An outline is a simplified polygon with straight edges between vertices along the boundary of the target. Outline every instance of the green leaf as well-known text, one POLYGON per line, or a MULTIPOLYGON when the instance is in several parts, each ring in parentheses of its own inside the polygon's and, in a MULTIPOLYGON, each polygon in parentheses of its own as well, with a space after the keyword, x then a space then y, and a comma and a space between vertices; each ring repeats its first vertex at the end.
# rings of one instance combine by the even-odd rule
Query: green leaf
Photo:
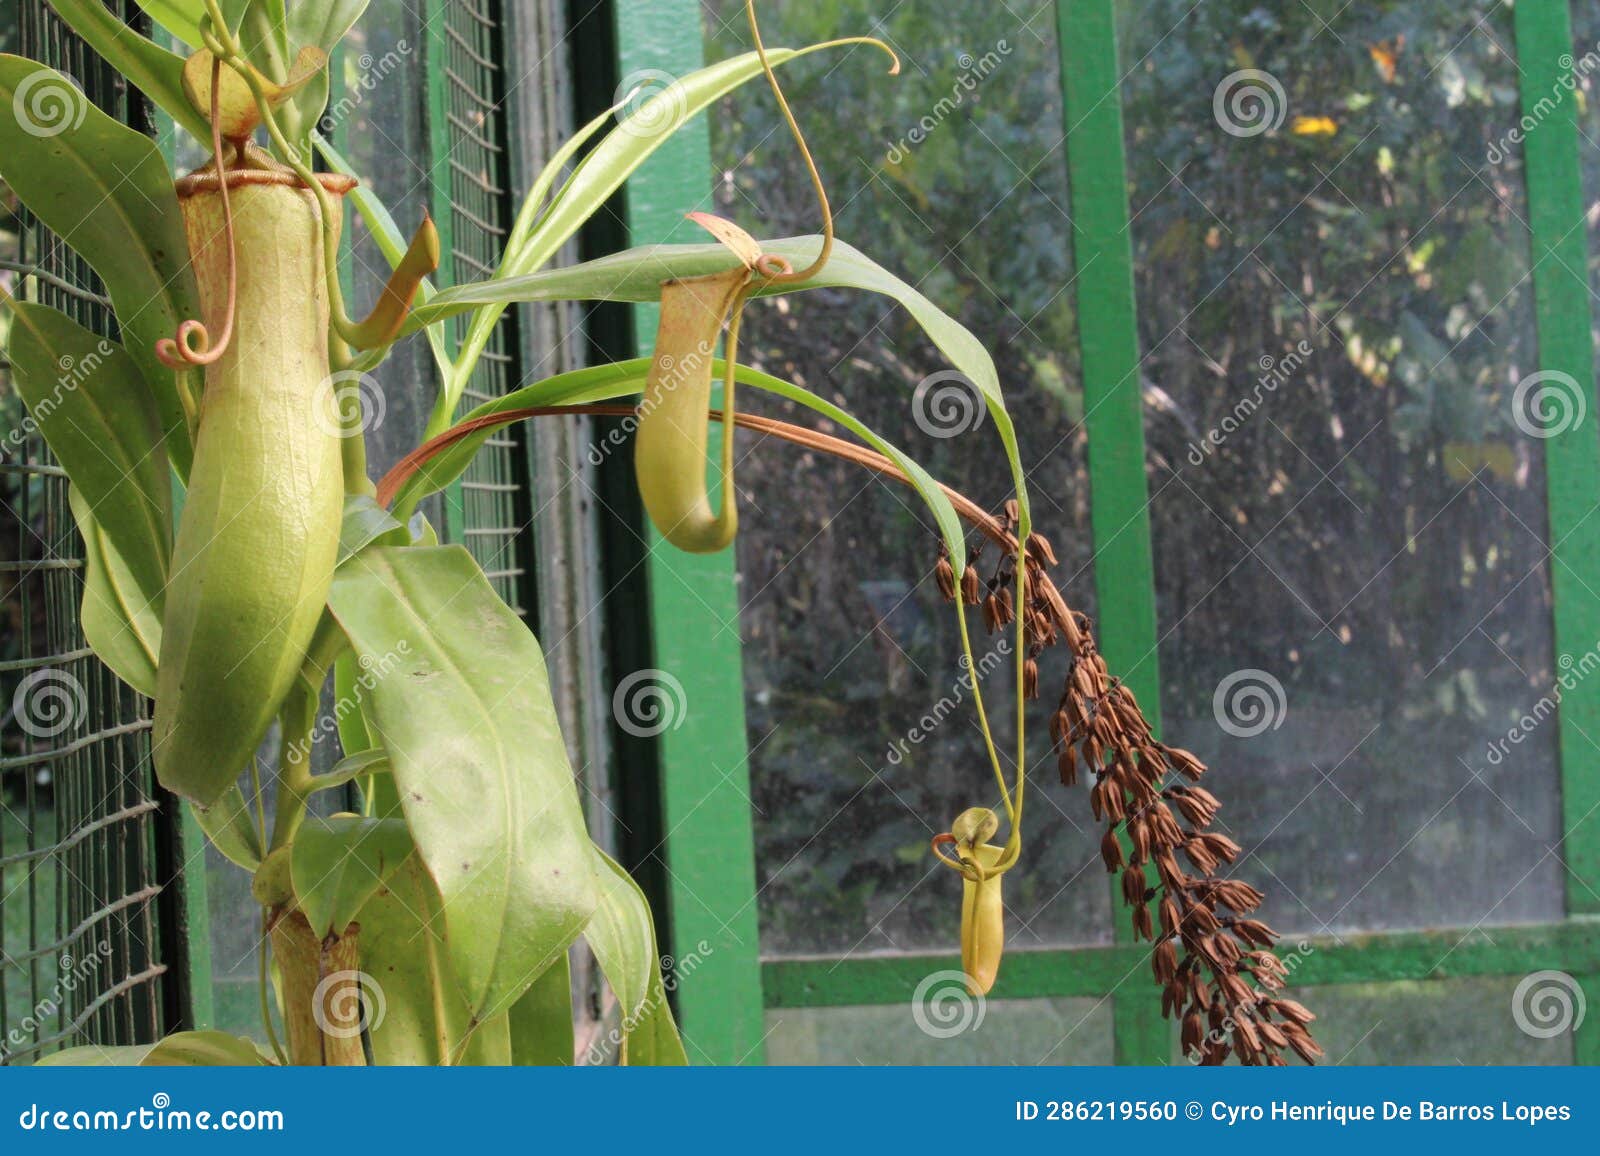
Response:
POLYGON ((202 43, 199 32, 199 24, 204 11, 203 0, 136 0, 137 4, 158 24, 188 47, 198 49, 202 43))
MULTIPOLYGON (((547 405, 562 405, 604 401, 640 392, 649 368, 649 358, 586 368, 557 375, 480 405, 462 419, 481 417, 513 409, 547 405)), ((463 473, 481 447, 493 434, 491 428, 468 436, 444 450, 426 464, 401 488, 392 506, 398 517, 408 517, 422 497, 446 487, 463 473)))
POLYGON ((251 810, 239 785, 234 785, 211 807, 203 808, 190 804, 191 810, 201 828, 220 853, 231 862, 253 873, 263 863, 264 853, 259 834, 253 822, 251 810))
POLYGON ((319 939, 348 927, 368 901, 411 855, 415 846, 402 819, 372 819, 353 816, 335 816, 325 819, 311 816, 299 830, 292 845, 291 868, 294 890, 301 910, 319 939))
POLYGON ((391 769, 386 752, 379 748, 362 751, 344 758, 327 773, 314 776, 311 791, 322 791, 342 786, 359 778, 390 773, 391 769))
POLYGON ((55 1067, 87 1066, 92 1067, 248 1067, 263 1066, 267 1063, 256 1043, 218 1031, 191 1031, 177 1033, 153 1044, 116 1047, 90 1046, 68 1049, 38 1060, 38 1066, 55 1067))
POLYGON ((515 1066, 573 1066, 575 1052, 573 1006, 569 955, 563 953, 514 1004, 508 1014, 508 1022, 512 1062, 515 1066))
POLYGON ((348 757, 368 751, 373 745, 365 724, 362 708, 364 695, 357 685, 361 671, 354 652, 347 651, 335 661, 335 699, 342 708, 336 715, 342 749, 348 757))
POLYGON ((147 698, 154 695, 161 638, 161 586, 151 590, 141 586, 76 488, 70 486, 67 498, 85 547, 84 590, 79 619, 86 638, 100 659, 123 681, 147 698))
POLYGON ((366 10, 370 0, 297 0, 290 10, 287 27, 292 44, 296 49, 309 45, 318 47, 331 56, 334 49, 366 10))
POLYGON ((17 389, 52 450, 140 590, 152 593, 159 614, 160 596, 168 578, 172 533, 172 488, 159 417, 135 362, 120 345, 97 335, 56 310, 37 304, 12 302, 14 319, 8 349, 17 389))
MULTIPOLYGON (((643 302, 659 300, 662 282, 723 272, 735 267, 739 261, 720 243, 685 245, 660 245, 637 248, 586 263, 475 283, 446 290, 413 311, 406 328, 428 325, 472 309, 531 301, 588 300, 643 302)), ((769 284, 759 291, 764 296, 828 287, 864 290, 888 296, 907 310, 951 363, 980 391, 1010 460, 1021 516, 1023 538, 1031 530, 1031 513, 1013 423, 1006 409, 994 361, 977 337, 909 284, 841 240, 824 270, 801 286, 769 284)), ((762 243, 763 252, 788 258, 797 269, 809 265, 819 250, 820 237, 799 237, 762 243)))
MULTIPOLYGON (((737 370, 738 381, 808 407, 850 430, 904 471, 932 514, 944 540, 957 575, 965 569, 965 538, 960 518, 941 487, 925 469, 848 412, 803 388, 741 365, 737 370)), ((646 357, 562 374, 486 402, 462 417, 462 422, 523 408, 593 402, 627 396, 639 390, 651 363, 646 357)), ((502 426, 486 426, 443 451, 408 481, 396 497, 396 510, 411 508, 426 495, 446 487, 464 472, 479 448, 502 426)), ((713 372, 720 375, 725 363, 717 359, 713 372)))
MULTIPOLYGON (((312 46, 333 59, 336 47, 367 8, 369 0, 300 0, 290 9, 287 26, 288 39, 297 50, 312 46)), ((328 69, 324 69, 293 98, 292 104, 296 135, 308 136, 322 117, 328 103, 331 81, 328 69)))
POLYGON ((363 909, 359 945, 362 969, 374 978, 383 1003, 373 1011, 369 1028, 374 1062, 380 1066, 425 1066, 449 1063, 472 1065, 508 1065, 513 1061, 506 1014, 489 1018, 472 1030, 472 1013, 450 967, 438 889, 419 859, 414 855, 381 887, 363 909))
POLYGON ((601 898, 584 936, 617 997, 622 1012, 625 1062, 632 1066, 684 1066, 688 1062, 670 1010, 662 977, 652 914, 644 894, 628 873, 604 852, 590 844, 601 898))
POLYGON ((207 121, 186 97, 182 84, 183 57, 168 51, 132 30, 98 0, 49 0, 50 5, 70 28, 81 37, 118 72, 129 80, 198 140, 208 143, 211 135, 207 121))
POLYGON ((156 358, 156 343, 173 335, 181 321, 200 316, 198 289, 189 263, 188 244, 171 176, 155 142, 94 108, 63 75, 22 57, 0 55, 0 175, 40 220, 97 269, 111 298, 127 349, 139 367, 160 413, 168 454, 181 477, 185 478, 192 458, 190 431, 176 375, 156 358), (39 118, 23 123, 39 99, 57 99, 72 119, 54 123, 50 135, 39 135, 39 118))
POLYGON ((580 931, 596 904, 585 825, 539 646, 521 619, 502 602, 464 547, 369 547, 336 572, 329 604, 358 654, 384 676, 375 679, 366 721, 389 756, 408 826, 443 898, 450 962, 475 1015, 503 1014, 580 931))
POLYGON ((361 550, 387 534, 404 532, 403 525, 368 495, 351 495, 346 497, 341 530, 338 563, 342 564, 361 550))
MULTIPOLYGON (((585 157, 518 248, 513 273, 531 273, 548 263, 641 165, 694 116, 744 84, 764 74, 760 57, 753 51, 703 68, 672 82, 633 110, 585 157)), ((474 367, 475 353, 459 360, 447 381, 446 400, 440 403, 439 412, 453 413, 474 367)), ((773 48, 766 53, 773 68, 836 44, 819 44, 800 49, 773 48)), ((485 334, 504 307, 504 302, 486 303, 489 314, 474 321, 474 334, 485 334)))

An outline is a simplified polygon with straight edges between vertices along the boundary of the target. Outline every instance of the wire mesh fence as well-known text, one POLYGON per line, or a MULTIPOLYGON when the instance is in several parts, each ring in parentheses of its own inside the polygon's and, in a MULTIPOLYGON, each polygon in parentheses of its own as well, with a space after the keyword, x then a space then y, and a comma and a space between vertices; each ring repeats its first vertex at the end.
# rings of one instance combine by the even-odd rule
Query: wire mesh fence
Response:
MULTIPOLYGON (((72 1043, 126 1044, 155 1039, 173 1020, 177 990, 162 943, 172 855, 170 818, 150 787, 148 705, 93 657, 78 626, 84 552, 68 508, 66 476, 52 463, 42 439, 28 429, 4 362, 0 360, 0 396, 9 437, 0 466, 0 902, 0 1064, 30 1061, 72 1043)), ((89 265, 6 197, 10 224, 0 224, 0 274, 8 291, 61 310, 97 333, 116 336, 111 310, 89 265)), ((72 35, 39 0, 21 0, 16 28, 21 52, 70 74, 97 106, 130 124, 147 128, 148 109, 128 85, 72 35)), ((138 17, 135 4, 116 5, 129 20, 138 17)))

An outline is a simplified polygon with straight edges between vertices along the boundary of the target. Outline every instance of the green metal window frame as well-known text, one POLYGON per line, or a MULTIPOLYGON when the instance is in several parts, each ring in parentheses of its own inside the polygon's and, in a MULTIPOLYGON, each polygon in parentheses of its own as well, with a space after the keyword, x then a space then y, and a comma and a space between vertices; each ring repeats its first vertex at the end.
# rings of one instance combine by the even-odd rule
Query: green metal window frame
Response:
MULTIPOLYGON (((694 1059, 727 1063, 758 1063, 766 1010, 895 1004, 908 1001, 919 979, 956 963, 954 954, 762 960, 759 953, 753 844, 732 554, 691 559, 650 540, 645 554, 654 663, 680 674, 689 693, 689 719, 657 745, 668 869, 668 942, 680 957, 706 939, 717 946, 712 963, 679 991, 680 1014, 694 1059)), ((1057 0, 1087 423, 1100 643, 1109 663, 1130 683, 1156 724, 1159 695, 1156 611, 1147 481, 1115 0, 1057 0)), ((1600 685, 1582 683, 1561 700, 1559 732, 1566 918, 1558 924, 1495 928, 1492 940, 1467 928, 1316 939, 1296 973, 1297 985, 1519 976, 1558 967, 1577 979, 1592 1005, 1600 1000, 1600 894, 1584 883, 1600 871, 1600 685)), ((1568 374, 1593 396, 1595 383, 1587 246, 1575 105, 1565 101, 1525 143, 1540 368, 1568 374)), ((1593 423, 1582 423, 1545 443, 1556 653, 1581 653, 1600 637, 1600 600, 1591 581, 1600 543, 1600 442, 1593 423)), ((1170 1063, 1172 1035, 1146 982, 1122 982, 1145 969, 1148 949, 1132 942, 1122 918, 1112 946, 1017 952, 1007 956, 1007 998, 1089 997, 1111 1001, 1116 1063, 1170 1063)), ((708 191, 709 133, 691 124, 632 185, 625 219, 631 244, 666 240, 708 191)), ((700 8, 694 0, 613 5, 618 76, 653 68, 684 72, 701 61, 700 8)), ((1568 4, 1524 3, 1514 13, 1522 101, 1530 109, 1558 85, 1574 50, 1568 4)), ((1575 1035, 1574 1061, 1600 1064, 1600 1017, 1589 1016, 1575 1035)), ((640 308, 634 316, 634 342, 648 348, 654 313, 640 308)))

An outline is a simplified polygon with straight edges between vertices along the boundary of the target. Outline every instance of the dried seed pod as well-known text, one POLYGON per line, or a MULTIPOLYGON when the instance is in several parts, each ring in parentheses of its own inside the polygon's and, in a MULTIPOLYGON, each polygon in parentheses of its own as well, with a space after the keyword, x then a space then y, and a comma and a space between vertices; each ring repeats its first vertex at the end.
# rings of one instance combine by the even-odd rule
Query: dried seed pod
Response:
POLYGON ((1108 872, 1115 872, 1120 870, 1126 865, 1121 842, 1118 838, 1115 827, 1108 829, 1101 842, 1101 856, 1108 872))

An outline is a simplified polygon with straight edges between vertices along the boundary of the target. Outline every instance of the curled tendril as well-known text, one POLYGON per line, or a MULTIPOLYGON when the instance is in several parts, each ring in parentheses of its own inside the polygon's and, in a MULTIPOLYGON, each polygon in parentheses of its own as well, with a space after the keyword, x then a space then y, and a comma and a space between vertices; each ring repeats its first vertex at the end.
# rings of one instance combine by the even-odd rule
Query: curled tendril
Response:
POLYGON ((793 273, 793 265, 786 257, 776 254, 762 254, 755 263, 754 270, 759 276, 770 281, 777 281, 793 273))
POLYGON ((179 369, 213 364, 225 354, 231 342, 234 326, 238 284, 234 221, 223 155, 223 143, 220 125, 221 56, 213 55, 210 107, 214 166, 222 201, 226 237, 228 293, 224 329, 214 343, 205 324, 200 320, 188 319, 179 324, 175 337, 159 340, 155 354, 168 368, 179 369))

